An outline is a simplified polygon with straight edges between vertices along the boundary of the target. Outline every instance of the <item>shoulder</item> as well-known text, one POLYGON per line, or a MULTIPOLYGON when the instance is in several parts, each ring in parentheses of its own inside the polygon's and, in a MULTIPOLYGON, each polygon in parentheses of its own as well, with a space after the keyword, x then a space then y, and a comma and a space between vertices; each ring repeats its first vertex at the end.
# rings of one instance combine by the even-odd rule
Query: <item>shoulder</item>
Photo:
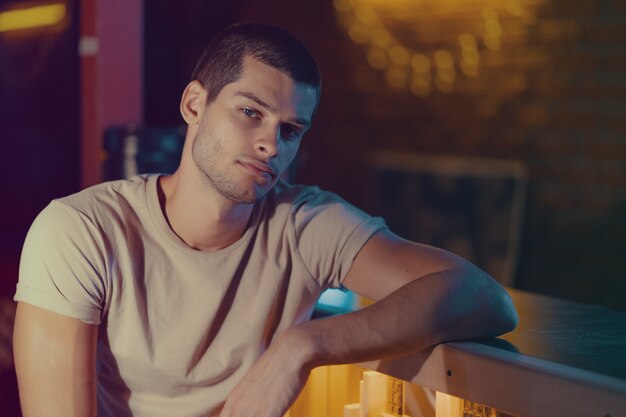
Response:
POLYGON ((267 198, 270 217, 270 223, 280 222, 280 230, 288 232, 298 256, 310 275, 321 287, 338 287, 347 273, 356 255, 371 236, 386 227, 382 218, 373 217, 343 199, 334 193, 322 190, 318 187, 291 185, 281 181, 267 198), (276 214, 270 214, 273 206, 276 214))
POLYGON ((280 181, 268 195, 266 205, 271 217, 288 217, 295 226, 297 233, 308 226, 312 225, 321 227, 326 230, 333 227, 339 230, 351 229, 366 222, 374 224, 378 227, 385 224, 382 219, 371 216, 359 208, 346 201, 335 193, 323 190, 316 186, 296 185, 280 181))
POLYGON ((96 210, 99 208, 113 208, 125 205, 144 205, 146 198, 146 189, 151 180, 155 180, 155 176, 151 175, 139 175, 126 180, 119 180, 106 182, 92 186, 74 194, 54 200, 61 204, 74 209, 80 212, 87 212, 96 210))
POLYGON ((108 182, 96 185, 71 195, 53 200, 38 215, 29 229, 30 240, 49 241, 55 241, 71 237, 72 241, 84 239, 88 236, 94 237, 112 234, 119 230, 126 229, 130 222, 141 223, 140 214, 146 204, 146 185, 151 176, 139 176, 131 179, 108 182))
POLYGON ((284 181, 279 181, 267 197, 268 204, 278 207, 282 206, 292 212, 308 211, 314 209, 321 209, 338 206, 361 211, 334 193, 321 189, 317 186, 312 186, 296 184, 291 184, 284 181))
POLYGON ((71 195, 54 200, 50 204, 42 214, 48 211, 60 216, 64 210, 67 216, 72 216, 96 223, 105 223, 131 217, 147 206, 147 189, 150 182, 156 180, 156 176, 148 175, 140 175, 127 180, 119 180, 106 182, 90 187, 71 195))

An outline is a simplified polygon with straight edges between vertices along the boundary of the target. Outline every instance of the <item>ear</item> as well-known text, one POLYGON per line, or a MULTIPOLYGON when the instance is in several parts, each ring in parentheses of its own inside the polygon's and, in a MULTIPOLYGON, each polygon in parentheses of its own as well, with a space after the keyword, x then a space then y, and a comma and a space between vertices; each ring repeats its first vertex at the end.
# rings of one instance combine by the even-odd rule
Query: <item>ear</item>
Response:
POLYGON ((183 118, 188 125, 198 124, 200 120, 206 104, 207 96, 206 91, 200 82, 196 80, 194 80, 187 85, 181 97, 180 111, 183 118))

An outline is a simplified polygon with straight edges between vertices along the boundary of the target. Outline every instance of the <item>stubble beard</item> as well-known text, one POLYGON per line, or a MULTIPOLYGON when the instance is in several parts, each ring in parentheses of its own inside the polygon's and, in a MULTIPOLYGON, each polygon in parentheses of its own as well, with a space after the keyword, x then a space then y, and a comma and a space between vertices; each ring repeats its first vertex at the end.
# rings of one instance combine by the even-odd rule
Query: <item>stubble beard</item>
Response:
POLYGON ((247 190, 237 184, 229 178, 226 172, 218 169, 218 161, 220 157, 222 149, 222 143, 221 139, 212 134, 208 133, 203 137, 198 133, 194 139, 192 150, 192 157, 195 164, 202 176, 204 185, 212 189, 225 198, 239 204, 254 204, 266 194, 258 195, 254 189, 247 190))

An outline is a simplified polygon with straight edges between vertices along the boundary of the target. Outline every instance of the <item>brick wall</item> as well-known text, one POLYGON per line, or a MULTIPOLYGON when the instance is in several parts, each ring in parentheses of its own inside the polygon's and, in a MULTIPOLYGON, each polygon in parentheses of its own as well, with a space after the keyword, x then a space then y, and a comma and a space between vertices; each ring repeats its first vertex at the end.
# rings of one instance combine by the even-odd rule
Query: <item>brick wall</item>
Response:
MULTIPOLYGON (((381 49, 389 55, 387 67, 368 56, 377 41, 367 41, 351 32, 371 11, 354 9, 357 2, 335 1, 327 16, 318 19, 332 19, 311 47, 320 56, 326 83, 317 126, 303 148, 308 157, 301 177, 305 182, 315 182, 339 192, 358 204, 365 205, 368 182, 366 159, 372 149, 394 149, 414 153, 467 154, 517 160, 527 163, 530 178, 521 260, 515 286, 529 290, 626 310, 626 1, 588 0, 588 1, 464 2, 458 9, 400 12, 399 18, 382 2, 370 2, 378 20, 365 29, 365 39, 381 26, 391 34, 392 43, 381 49), (414 76, 408 63, 405 78, 391 84, 391 49, 395 44, 428 59, 430 83, 428 93, 410 91, 414 76), (460 35, 471 34, 474 40, 475 55, 480 56, 473 76, 463 72, 464 47, 460 35), (437 50, 452 60, 453 84, 439 88, 437 50), (495 46, 487 28, 491 19, 491 31, 499 35, 495 46), (494 18, 501 29, 493 31, 494 18)), ((301 36, 311 29, 299 28, 301 36)))
MULTIPOLYGON (((321 2, 274 0, 270 3, 251 0, 239 0, 229 8, 228 19, 260 21, 282 25, 302 39, 320 60, 325 89, 314 125, 303 144, 299 164, 299 181, 321 185, 366 208, 371 177, 367 160, 370 152, 381 149, 423 154, 428 153, 490 157, 523 161, 528 167, 530 178, 520 262, 516 282, 516 287, 577 300, 626 309, 626 96, 626 2, 615 0, 528 0, 444 2, 421 0, 336 0, 321 2), (374 29, 377 24, 387 30, 387 39, 374 29), (350 23, 361 22, 361 27, 351 29, 350 23), (359 4, 372 7, 355 10, 359 4)), ((202 30, 185 37, 181 86, 184 82, 204 42, 198 37, 202 30)), ((172 121, 179 121, 176 106, 169 106, 172 121)))

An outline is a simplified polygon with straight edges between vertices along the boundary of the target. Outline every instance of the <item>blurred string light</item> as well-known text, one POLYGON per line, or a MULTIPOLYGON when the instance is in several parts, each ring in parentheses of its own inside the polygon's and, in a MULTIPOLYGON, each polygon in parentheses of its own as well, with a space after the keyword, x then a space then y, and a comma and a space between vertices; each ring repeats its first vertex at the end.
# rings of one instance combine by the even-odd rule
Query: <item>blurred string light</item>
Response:
POLYGON ((498 15, 496 11, 491 9, 483 10, 484 28, 485 26, 484 42, 486 47, 492 50, 499 50, 501 45, 501 39, 502 31, 498 15))
POLYGON ((55 26, 63 21, 67 13, 67 8, 65 3, 49 3, 45 4, 34 5, 29 7, 19 6, 10 7, 0 12, 0 33, 47 27, 55 26))
POLYGON ((519 0, 496 1, 492 0, 483 0, 482 4, 470 6, 463 2, 447 0, 333 0, 334 8, 350 39, 365 49, 367 62, 371 68, 383 72, 388 85, 396 89, 406 89, 421 97, 429 96, 434 88, 445 93, 453 91, 458 77, 457 72, 470 79, 479 76, 480 68, 481 50, 499 51, 502 46, 502 29, 500 18, 502 12, 514 17, 522 16, 524 12, 519 0), (420 19, 430 16, 434 19, 443 14, 467 11, 469 7, 479 8, 480 21, 468 26, 467 33, 451 34, 446 45, 431 46, 420 51, 407 45, 392 33, 389 27, 395 23, 406 23, 418 25, 420 19), (385 10, 384 16, 378 11, 385 10), (494 7, 501 9, 500 14, 494 7))

